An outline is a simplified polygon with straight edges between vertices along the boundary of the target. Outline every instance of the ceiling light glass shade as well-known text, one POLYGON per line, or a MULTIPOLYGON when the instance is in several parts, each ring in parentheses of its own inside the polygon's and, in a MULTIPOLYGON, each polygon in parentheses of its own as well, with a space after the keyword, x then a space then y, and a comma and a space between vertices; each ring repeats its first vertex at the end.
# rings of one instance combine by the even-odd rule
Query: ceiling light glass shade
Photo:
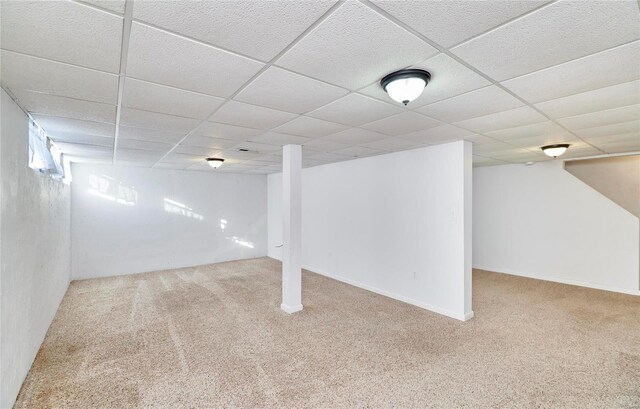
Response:
POLYGON ((554 145, 549 145, 541 147, 542 150, 547 156, 555 158, 564 154, 567 149, 568 149, 570 145, 568 144, 556 144, 554 145))
POLYGON ((207 158, 207 163, 213 168, 217 168, 221 166, 223 164, 224 160, 225 159, 219 158, 207 158))
POLYGON ((405 105, 419 97, 430 80, 431 76, 427 71, 416 69, 410 69, 394 72, 384 77, 381 81, 381 86, 389 95, 392 99, 405 105))

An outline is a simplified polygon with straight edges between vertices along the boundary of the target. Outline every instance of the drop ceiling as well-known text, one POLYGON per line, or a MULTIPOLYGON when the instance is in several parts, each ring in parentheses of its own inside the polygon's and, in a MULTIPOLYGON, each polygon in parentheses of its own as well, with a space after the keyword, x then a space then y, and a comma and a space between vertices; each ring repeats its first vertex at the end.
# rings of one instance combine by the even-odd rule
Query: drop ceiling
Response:
POLYGON ((303 145, 303 166, 312 166, 460 140, 473 141, 475 166, 548 160, 538 148, 548 143, 572 143, 566 157, 640 151, 640 13, 638 1, 378 1, 219 1, 187 2, 94 0, 90 1, 1 1, 1 84, 46 132, 72 161, 109 163, 160 168, 211 171, 203 159, 214 155, 228 160, 216 172, 269 174, 281 170, 281 146, 290 143, 303 145), (410 67, 430 70, 433 79, 420 97, 405 107, 392 101, 377 84, 380 78, 393 71, 410 67))

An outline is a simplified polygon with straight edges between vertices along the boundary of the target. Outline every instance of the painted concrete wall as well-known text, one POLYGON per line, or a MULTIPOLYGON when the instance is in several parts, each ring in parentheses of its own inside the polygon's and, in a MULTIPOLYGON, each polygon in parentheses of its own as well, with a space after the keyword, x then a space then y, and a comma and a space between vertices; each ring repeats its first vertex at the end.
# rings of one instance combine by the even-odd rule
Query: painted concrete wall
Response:
POLYGON ((267 255, 266 175, 217 174, 200 172, 103 165, 74 164, 72 168, 73 180, 72 197, 73 279, 80 279, 145 272, 263 256, 267 255))
MULTIPOLYGON (((315 272, 458 319, 467 319, 472 316, 471 301, 471 146, 468 141, 447 144, 304 169, 302 173, 302 259, 304 267, 315 272)), ((282 243, 282 174, 269 175, 269 256, 281 260, 281 253, 276 246, 282 243)))
POLYGON ((640 154, 632 155, 576 160, 565 162, 565 169, 572 174, 637 217, 640 217, 640 154))
POLYGON ((563 169, 562 161, 548 161, 531 166, 509 165, 474 169, 473 232, 473 265, 477 268, 565 283, 634 294, 639 294, 639 222, 637 218, 563 169))
POLYGON ((0 280, 0 408, 10 408, 14 401, 60 303, 68 287, 71 267, 70 248, 70 188, 66 185, 28 168, 28 118, 2 89, 0 130, 1 206, 0 238, 1 271, 0 280))

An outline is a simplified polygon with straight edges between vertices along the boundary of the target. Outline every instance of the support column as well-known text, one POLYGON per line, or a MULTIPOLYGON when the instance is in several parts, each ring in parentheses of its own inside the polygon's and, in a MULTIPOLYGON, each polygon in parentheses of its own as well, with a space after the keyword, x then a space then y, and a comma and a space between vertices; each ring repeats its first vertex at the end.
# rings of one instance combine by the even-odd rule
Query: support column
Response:
POLYGON ((283 182, 282 186, 283 198, 283 234, 282 277, 282 300, 281 309, 288 313, 294 313, 303 309, 301 301, 301 175, 301 145, 285 145, 283 149, 283 182))

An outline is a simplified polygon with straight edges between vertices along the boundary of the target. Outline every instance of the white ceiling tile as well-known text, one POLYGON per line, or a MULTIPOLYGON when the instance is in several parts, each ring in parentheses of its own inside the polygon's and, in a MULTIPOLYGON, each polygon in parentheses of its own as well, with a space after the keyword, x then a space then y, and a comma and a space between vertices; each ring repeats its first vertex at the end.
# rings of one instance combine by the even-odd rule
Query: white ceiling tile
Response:
POLYGON ((216 149, 220 150, 230 148, 239 144, 241 142, 237 140, 231 140, 215 138, 205 136, 189 135, 179 146, 186 146, 206 148, 216 149))
POLYGON ((280 146, 288 144, 297 144, 301 145, 310 140, 310 138, 274 132, 268 132, 259 136, 251 138, 251 142, 256 142, 276 145, 280 146))
POLYGON ((502 84, 532 104, 597 89, 634 80, 640 78, 640 42, 636 41, 632 43, 542 70, 504 82, 502 84))
POLYGON ((313 138, 321 137, 347 129, 347 126, 340 124, 326 121, 306 116, 300 116, 274 129, 274 131, 313 138))
MULTIPOLYGON (((412 67, 427 70, 431 75, 431 80, 421 95, 416 99, 410 103, 408 107, 413 109, 421 106, 458 95, 467 92, 490 85, 489 81, 475 72, 464 66, 445 54, 439 54, 431 58, 412 67)), ((384 101, 391 101, 388 95, 378 82, 367 87, 359 92, 384 101)))
POLYGON ((152 129, 156 129, 162 131, 181 133, 185 134, 198 125, 199 121, 195 119, 175 116, 129 108, 123 108, 121 114, 120 123, 125 126, 132 127, 152 129))
POLYGON ((541 154, 535 153, 525 149, 517 148, 512 148, 512 149, 501 151, 488 151, 482 154, 494 159, 499 160, 505 161, 513 163, 522 163, 528 161, 533 161, 537 160, 539 161, 545 159, 541 154))
POLYGON ((110 124, 59 117, 36 114, 37 115, 32 115, 34 120, 43 130, 54 139, 57 133, 72 133, 89 135, 107 137, 113 137, 115 132, 115 126, 110 124))
POLYGON ((46 94, 17 89, 12 91, 19 104, 30 113, 64 117, 98 122, 115 123, 116 111, 116 107, 112 105, 46 94))
POLYGON ((183 143, 176 147, 176 149, 172 151, 172 153, 185 154, 196 155, 200 156, 213 157, 217 157, 220 153, 222 149, 202 147, 203 146, 190 146, 183 143))
POLYGON ((233 101, 229 101, 216 112, 211 119, 214 121, 233 125, 267 130, 276 127, 285 123, 296 117, 295 114, 249 104, 233 101))
POLYGON ((382 134, 375 132, 359 128, 351 128, 344 131, 329 135, 319 139, 326 140, 341 143, 349 145, 354 145, 388 138, 388 135, 382 134))
POLYGON ((406 134, 400 136, 400 138, 409 140, 417 143, 424 144, 440 143, 445 142, 461 140, 474 134, 470 131, 459 128, 452 125, 444 125, 424 130, 422 130, 406 134))
POLYGON ((150 161, 152 164, 158 161, 166 152, 161 152, 153 150, 131 149, 122 148, 118 147, 116 153, 116 161, 126 161, 143 162, 147 165, 150 161))
POLYGON ((374 0, 374 3, 421 34, 442 46, 448 47, 481 33, 538 7, 549 1, 443 1, 424 1, 420 0, 404 1, 374 0))
POLYGON ((640 140, 640 120, 635 120, 633 121, 625 122, 595 127, 576 130, 575 133, 579 136, 583 138, 603 137, 611 135, 630 133, 636 133, 636 134, 640 140))
POLYGON ((92 5, 121 14, 124 14, 125 8, 125 0, 83 0, 84 3, 92 4, 92 5))
POLYGON ((161 142, 175 144, 185 136, 185 133, 175 132, 169 132, 161 130, 148 129, 123 126, 119 126, 119 133, 118 138, 142 140, 144 141, 161 142))
POLYGON ((437 50, 359 2, 352 1, 344 4, 288 51, 275 64, 352 90, 363 87, 376 81, 388 73, 424 60, 437 53, 437 50))
POLYGON ((22 89, 115 105, 117 101, 118 83, 118 76, 116 75, 70 65, 2 50, 0 56, 2 61, 0 77, 2 85, 12 90, 22 89))
POLYGON ((342 161, 352 159, 352 156, 341 155, 333 153, 313 153, 307 157, 308 159, 315 160, 323 161, 329 163, 342 161))
POLYGON ((383 118, 403 111, 402 108, 361 95, 357 94, 350 94, 330 104, 316 110, 308 114, 309 116, 328 121, 335 122, 347 125, 356 126, 383 118))
POLYGON ((271 59, 280 52, 332 6, 335 0, 323 1, 284 2, 270 1, 248 1, 218 0, 214 2, 140 1, 134 3, 134 18, 228 49, 266 61, 271 59))
POLYGON ((234 150, 246 149, 250 152, 241 152, 241 154, 245 153, 260 154, 271 153, 275 151, 279 151, 281 150, 280 146, 268 144, 253 142, 242 142, 234 147, 234 150))
POLYGON ((328 152, 337 150, 349 147, 349 145, 328 140, 322 139, 315 139, 304 143, 303 146, 303 151, 308 150, 306 151, 328 152))
POLYGON ((78 144, 94 145, 108 147, 113 147, 114 143, 114 137, 97 136, 80 133, 66 132, 56 132, 55 135, 49 135, 56 143, 60 142, 64 142, 78 144))
POLYGON ((550 135, 548 136, 561 135, 567 133, 565 129, 550 121, 547 121, 538 123, 495 131, 485 133, 488 137, 506 141, 517 138, 537 137, 543 135, 550 135))
POLYGON ((540 122, 548 121, 548 119, 532 108, 526 106, 521 107, 488 115, 454 123, 456 125, 462 128, 470 130, 478 133, 482 133, 494 131, 507 128, 512 128, 540 122))
POLYGON ((207 95, 138 80, 128 77, 125 81, 122 105, 126 107, 191 118, 204 119, 223 103, 224 99, 207 95))
POLYGON ((264 131, 256 129, 213 122, 205 122, 193 133, 209 137, 216 138, 240 141, 244 141, 259 135, 264 131))
POLYGON ((2 1, 1 28, 2 48, 27 54, 114 73, 119 73, 121 40, 123 21, 121 17, 74 2, 50 1, 2 1))
POLYGON ((566 143, 574 144, 582 142, 573 135, 565 132, 566 133, 550 134, 546 134, 509 139, 507 142, 515 147, 524 148, 537 151, 540 147, 553 144, 566 143))
MULTIPOLYGON (((384 152, 382 150, 359 146, 353 146, 346 148, 341 149, 331 152, 335 154, 348 156, 353 157, 365 157, 380 154, 384 152)), ((310 156, 315 156, 314 154, 310 156)))
POLYGON ((453 122, 486 115, 519 107, 525 105, 521 101, 496 86, 491 86, 473 91, 418 108, 417 111, 436 119, 446 122, 453 122))
POLYGON ((262 162, 266 162, 268 163, 281 165, 282 161, 282 157, 272 153, 267 155, 262 155, 256 156, 253 160, 262 162))
POLYGON ((599 89, 556 99, 536 104, 535 106, 549 115, 554 118, 558 118, 582 114, 640 103, 640 80, 636 80, 599 89))
POLYGON ((256 151, 250 151, 246 152, 240 151, 234 148, 233 149, 229 149, 221 151, 219 156, 225 159, 225 160, 230 159, 244 160, 253 159, 261 155, 262 152, 256 151))
POLYGON ((627 132, 629 133, 612 134, 604 136, 600 136, 592 138, 587 138, 586 141, 592 143, 596 145, 608 143, 629 143, 640 144, 640 135, 636 132, 627 132))
POLYGON ((574 141, 576 142, 571 142, 571 146, 569 148, 561 157, 562 160, 572 158, 581 158, 593 156, 598 155, 602 155, 603 151, 599 150, 596 148, 582 141, 574 141))
POLYGON ((496 80, 501 81, 565 62, 607 49, 640 38, 640 24, 638 24, 638 5, 636 0, 602 1, 571 1, 567 0, 553 3, 452 49, 452 52, 496 80))
POLYGON ((597 127, 607 125, 625 122, 634 121, 640 119, 640 104, 617 108, 580 115, 558 119, 557 121, 564 126, 570 129, 574 130, 597 127))
MULTIPOLYGON (((406 139, 394 137, 394 138, 385 139, 371 142, 363 143, 362 146, 383 151, 392 152, 416 148, 427 144, 416 140, 406 139)), ((338 150, 337 153, 341 153, 338 150)))
POLYGON ((301 114, 318 108, 347 94, 347 90, 272 66, 254 80, 234 98, 236 100, 289 112, 301 114))
POLYGON ((408 111, 366 124, 362 126, 363 128, 392 136, 396 136, 420 130, 432 128, 443 124, 439 121, 435 120, 414 112, 408 111))
POLYGON ((164 154, 170 150, 175 145, 165 143, 145 141, 129 139, 118 139, 118 149, 129 149, 146 150, 160 152, 164 154))
POLYGON ((606 152, 611 153, 634 152, 640 151, 640 135, 636 132, 629 133, 592 138, 588 138, 588 142, 592 144, 606 152))
POLYGON ((134 22, 132 26, 127 67, 127 76, 197 92, 218 96, 227 97, 231 95, 260 70, 265 64, 160 30, 134 22))

